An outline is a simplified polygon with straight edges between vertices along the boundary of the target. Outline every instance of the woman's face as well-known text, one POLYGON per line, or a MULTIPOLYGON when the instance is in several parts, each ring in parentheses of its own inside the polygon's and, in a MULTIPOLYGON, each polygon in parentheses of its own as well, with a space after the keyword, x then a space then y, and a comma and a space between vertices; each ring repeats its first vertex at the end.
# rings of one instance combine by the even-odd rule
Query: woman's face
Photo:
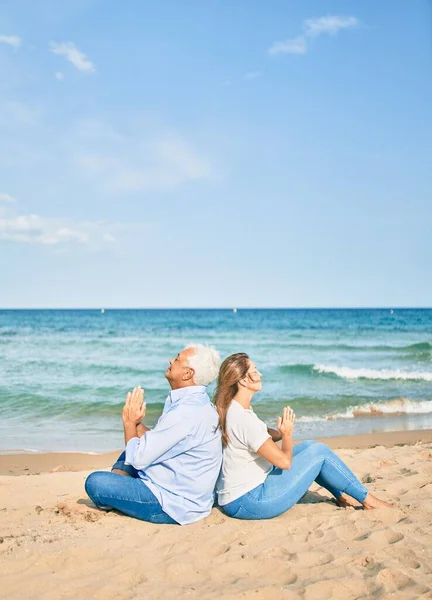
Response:
POLYGON ((259 392, 262 388, 262 377, 261 373, 257 370, 256 365, 249 359, 249 368, 244 380, 246 387, 250 390, 254 392, 259 392))

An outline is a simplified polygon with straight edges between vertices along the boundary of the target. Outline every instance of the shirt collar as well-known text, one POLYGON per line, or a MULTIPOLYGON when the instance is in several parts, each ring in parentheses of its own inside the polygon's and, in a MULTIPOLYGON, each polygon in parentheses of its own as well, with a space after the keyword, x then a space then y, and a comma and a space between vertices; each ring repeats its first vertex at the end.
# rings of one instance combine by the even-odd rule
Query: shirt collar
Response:
POLYGON ((171 391, 169 395, 172 403, 179 401, 186 395, 197 394, 201 393, 202 394, 206 393, 206 386, 200 385, 195 386, 189 386, 171 391))

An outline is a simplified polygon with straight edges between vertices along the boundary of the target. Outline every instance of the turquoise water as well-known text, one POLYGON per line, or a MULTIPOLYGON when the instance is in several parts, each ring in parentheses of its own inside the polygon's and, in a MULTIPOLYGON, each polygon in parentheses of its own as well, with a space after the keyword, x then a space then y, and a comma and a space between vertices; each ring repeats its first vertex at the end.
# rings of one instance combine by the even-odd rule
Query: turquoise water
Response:
POLYGON ((160 413, 168 390, 164 375, 167 363, 186 343, 196 341, 214 344, 224 357, 238 351, 247 351, 263 374, 264 388, 255 398, 255 411, 271 425, 285 404, 292 405, 297 415, 296 438, 321 437, 366 432, 432 428, 432 309, 318 310, 239 310, 236 314, 231 310, 85 310, 0 310, 0 451, 26 450, 31 451, 71 450, 86 452, 100 452, 122 447, 121 409, 126 391, 136 385, 144 386, 148 408, 147 423, 152 424, 160 413))

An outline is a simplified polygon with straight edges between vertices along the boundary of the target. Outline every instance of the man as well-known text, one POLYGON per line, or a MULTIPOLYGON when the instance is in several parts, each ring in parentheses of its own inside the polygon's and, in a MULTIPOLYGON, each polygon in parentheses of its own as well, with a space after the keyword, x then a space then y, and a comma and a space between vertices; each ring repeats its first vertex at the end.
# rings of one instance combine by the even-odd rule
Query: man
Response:
POLYGON ((137 387, 127 395, 122 414, 126 448, 110 472, 95 472, 89 475, 85 483, 86 493, 100 509, 114 509, 136 518, 154 523, 189 524, 209 515, 213 504, 214 487, 221 467, 222 449, 217 414, 206 391, 206 386, 217 377, 220 361, 219 353, 215 349, 199 344, 191 344, 170 361, 165 375, 171 387, 171 391, 166 400, 162 414, 153 430, 141 424, 147 406, 143 403, 144 391, 137 387))

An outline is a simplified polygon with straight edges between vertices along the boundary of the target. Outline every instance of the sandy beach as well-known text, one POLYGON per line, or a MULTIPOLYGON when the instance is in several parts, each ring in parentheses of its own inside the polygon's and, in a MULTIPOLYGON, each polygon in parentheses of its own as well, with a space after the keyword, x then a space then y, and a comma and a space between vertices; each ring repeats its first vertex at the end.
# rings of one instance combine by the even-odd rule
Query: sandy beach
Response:
POLYGON ((146 598, 252 598, 260 600, 275 597, 306 600, 374 598, 405 599, 432 598, 432 434, 430 430, 327 439, 326 443, 332 446, 375 494, 398 504, 396 509, 369 511, 336 508, 325 490, 314 485, 298 505, 280 517, 270 521, 240 521, 227 518, 216 508, 206 520, 187 527, 153 525, 95 509, 86 497, 83 485, 90 470, 108 468, 116 455, 55 454, 1 455, 0 460, 0 554, 2 578, 0 597, 10 600, 29 598, 47 600, 93 598, 100 600, 146 598))

